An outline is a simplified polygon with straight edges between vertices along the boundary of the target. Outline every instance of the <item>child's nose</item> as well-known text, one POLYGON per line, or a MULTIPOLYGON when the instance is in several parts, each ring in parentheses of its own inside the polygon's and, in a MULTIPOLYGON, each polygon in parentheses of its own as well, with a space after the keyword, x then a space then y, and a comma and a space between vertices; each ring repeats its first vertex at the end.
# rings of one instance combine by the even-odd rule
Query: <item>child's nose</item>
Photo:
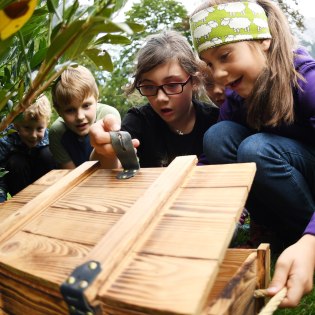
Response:
POLYGON ((31 132, 31 136, 32 138, 36 138, 37 136, 37 131, 36 130, 32 130, 31 132))
POLYGON ((164 99, 168 100, 169 97, 168 96, 162 89, 161 87, 159 90, 158 88, 157 94, 156 96, 158 100, 166 100, 164 99))
POLYGON ((81 119, 79 120, 84 119, 85 115, 84 116, 84 111, 82 110, 78 110, 77 113, 77 119, 81 119))
POLYGON ((219 95, 224 94, 224 87, 223 85, 215 84, 213 90, 215 94, 219 95))
POLYGON ((216 67, 218 68, 213 69, 213 79, 214 77, 215 81, 220 81, 218 82, 222 81, 223 78, 227 77, 228 74, 226 70, 225 69, 221 67, 216 67))

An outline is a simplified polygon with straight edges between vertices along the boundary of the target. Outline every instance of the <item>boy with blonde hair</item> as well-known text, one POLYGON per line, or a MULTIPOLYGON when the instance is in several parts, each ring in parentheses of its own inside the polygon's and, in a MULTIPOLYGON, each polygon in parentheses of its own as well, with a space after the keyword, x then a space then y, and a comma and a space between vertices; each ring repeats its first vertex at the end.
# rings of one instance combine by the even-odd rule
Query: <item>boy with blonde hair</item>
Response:
POLYGON ((0 138, 0 166, 6 170, 7 174, 0 178, 0 202, 4 202, 7 198, 7 193, 14 195, 27 186, 54 168, 55 168, 55 162, 49 149, 48 132, 47 127, 49 123, 51 115, 51 106, 47 97, 42 95, 28 108, 24 112, 20 117, 3 132, 4 136, 0 138))
POLYGON ((70 67, 64 71, 56 82, 52 89, 52 96, 53 104, 60 117, 51 125, 49 137, 51 150, 59 168, 72 169, 88 160, 92 150, 90 143, 89 132, 90 126, 95 122, 108 114, 113 114, 120 120, 120 114, 116 109, 108 105, 97 103, 99 92, 94 77, 88 69, 80 65, 76 67, 70 67))

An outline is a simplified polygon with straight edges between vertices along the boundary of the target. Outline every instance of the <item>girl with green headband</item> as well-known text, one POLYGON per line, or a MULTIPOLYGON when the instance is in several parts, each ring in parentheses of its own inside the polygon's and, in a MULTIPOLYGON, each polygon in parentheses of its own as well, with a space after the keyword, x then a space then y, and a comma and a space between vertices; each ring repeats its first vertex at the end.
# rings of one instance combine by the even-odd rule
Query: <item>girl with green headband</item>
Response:
MULTIPOLYGON (((312 289, 315 264, 315 87, 315 61, 304 48, 295 46, 295 41, 283 12, 271 0, 244 1, 207 0, 192 15, 190 19, 193 43, 201 59, 205 61, 212 73, 214 80, 226 87, 226 100, 220 108, 219 122, 208 130, 204 137, 204 151, 208 160, 212 164, 243 162, 255 162, 257 167, 256 175, 246 205, 251 215, 251 221, 271 231, 282 244, 282 248, 290 245, 281 255, 278 260, 274 277, 268 292, 273 295, 284 286, 288 287, 287 296, 280 306, 289 307, 297 305, 302 295, 312 289)), ((260 242, 266 241, 263 234, 260 242)), ((276 244, 271 243, 272 250, 276 244)))

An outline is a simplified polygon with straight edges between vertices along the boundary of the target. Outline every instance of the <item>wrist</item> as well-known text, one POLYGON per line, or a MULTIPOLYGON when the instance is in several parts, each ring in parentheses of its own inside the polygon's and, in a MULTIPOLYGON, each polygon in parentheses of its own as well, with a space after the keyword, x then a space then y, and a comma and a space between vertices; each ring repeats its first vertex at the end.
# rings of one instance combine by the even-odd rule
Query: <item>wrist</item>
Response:
POLYGON ((306 247, 304 248, 308 251, 312 251, 310 252, 314 253, 314 260, 315 258, 315 235, 311 234, 304 234, 299 240, 297 243, 301 244, 301 245, 306 247))

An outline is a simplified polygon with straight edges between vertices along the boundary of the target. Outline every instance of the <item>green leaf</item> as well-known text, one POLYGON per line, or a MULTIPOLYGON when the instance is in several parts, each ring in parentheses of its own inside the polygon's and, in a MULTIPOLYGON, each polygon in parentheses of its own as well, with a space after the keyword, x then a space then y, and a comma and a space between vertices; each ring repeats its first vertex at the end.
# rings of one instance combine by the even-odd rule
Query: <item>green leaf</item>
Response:
POLYGON ((79 3, 78 0, 75 0, 74 4, 68 8, 67 9, 65 13, 65 17, 67 21, 67 25, 71 19, 77 11, 79 7, 79 3))
POLYGON ((13 41, 14 41, 14 37, 11 37, 3 41, 0 40, 0 65, 2 64, 1 61, 2 60, 7 57, 12 49, 13 41))
POLYGON ((38 37, 41 33, 45 33, 45 30, 47 33, 47 23, 48 23, 46 15, 42 14, 44 15, 36 15, 30 19, 30 21, 25 24, 21 30, 22 35, 24 38, 26 43, 29 41, 34 39, 34 37, 38 37))
POLYGON ((116 0, 116 2, 114 10, 115 12, 122 8, 125 4, 126 4, 127 0, 116 0))
POLYGON ((123 31, 122 27, 120 27, 119 23, 115 23, 111 21, 103 19, 101 20, 97 18, 94 18, 90 20, 93 21, 93 25, 91 27, 91 32, 95 33, 93 34, 106 33, 112 33, 121 32, 123 31))
POLYGON ((24 80, 22 80, 19 85, 18 91, 18 95, 19 99, 23 99, 22 98, 24 94, 25 88, 24 80))
POLYGON ((16 91, 12 92, 13 91, 9 91, 9 86, 7 90, 1 89, 0 92, 0 112, 2 112, 3 108, 6 106, 8 101, 12 98, 13 98, 14 94, 16 94, 16 91))
POLYGON ((50 13, 55 13, 57 6, 58 8, 58 2, 60 1, 56 0, 47 0, 47 6, 50 13))
POLYGON ((74 22, 55 37, 50 46, 47 52, 47 54, 45 60, 47 63, 53 58, 58 55, 68 47, 72 46, 73 40, 74 38, 79 35, 82 31, 82 27, 86 21, 84 20, 80 20, 74 22))
POLYGON ((45 57, 47 52, 47 47, 43 47, 35 53, 30 62, 31 69, 33 69, 37 67, 41 64, 45 57))
POLYGON ((51 41, 55 40, 54 39, 58 34, 60 30, 63 25, 63 22, 59 22, 61 23, 56 24, 52 30, 51 37, 51 41))
POLYGON ((95 65, 103 70, 108 70, 106 71, 112 72, 113 70, 113 64, 110 56, 106 50, 101 51, 97 49, 90 49, 85 51, 85 54, 93 61, 95 65))
POLYGON ((0 177, 2 177, 6 174, 9 172, 4 169, 5 168, 0 168, 0 177))
POLYGON ((11 75, 10 71, 8 67, 5 67, 4 70, 4 75, 6 78, 6 82, 10 82, 11 75))
POLYGON ((72 60, 74 59, 82 53, 89 45, 92 40, 95 36, 95 34, 94 33, 89 31, 89 29, 86 29, 85 31, 78 35, 78 36, 72 44, 67 50, 62 58, 64 60, 72 60))
POLYGON ((120 35, 116 35, 108 34, 98 39, 95 43, 96 45, 105 44, 129 44, 132 42, 127 37, 120 35))
POLYGON ((124 23, 116 23, 116 24, 120 29, 128 34, 133 34, 133 32, 131 28, 130 28, 128 24, 124 23))
POLYGON ((31 60, 32 56, 33 58, 35 45, 34 42, 34 41, 33 39, 29 45, 27 55, 27 59, 30 60, 31 60))
POLYGON ((129 26, 132 31, 136 33, 145 30, 145 26, 142 24, 141 24, 130 22, 125 23, 129 26))

